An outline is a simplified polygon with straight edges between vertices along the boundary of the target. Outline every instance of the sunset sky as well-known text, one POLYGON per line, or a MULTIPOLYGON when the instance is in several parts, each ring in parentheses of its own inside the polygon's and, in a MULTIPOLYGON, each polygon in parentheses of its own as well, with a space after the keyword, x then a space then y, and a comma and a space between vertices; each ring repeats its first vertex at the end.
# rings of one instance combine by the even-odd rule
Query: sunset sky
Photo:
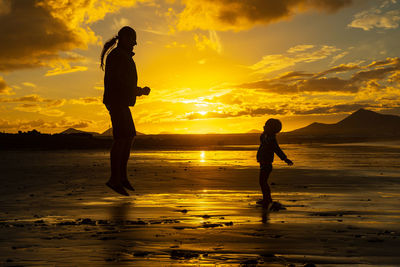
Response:
POLYGON ((102 132, 110 128, 110 118, 102 102, 104 73, 99 68, 99 57, 103 44, 115 35, 122 26, 129 25, 137 31, 139 45, 134 48, 140 86, 149 86, 152 90, 148 97, 139 97, 132 111, 137 130, 146 134, 169 133, 241 133, 256 129, 260 130, 267 119, 272 117, 282 119, 284 132, 316 122, 333 123, 362 107, 384 113, 400 115, 400 3, 394 0, 205 0, 70 0, 0 0, 0 132, 13 132, 36 129, 45 133, 57 133, 71 127, 86 131, 102 132))

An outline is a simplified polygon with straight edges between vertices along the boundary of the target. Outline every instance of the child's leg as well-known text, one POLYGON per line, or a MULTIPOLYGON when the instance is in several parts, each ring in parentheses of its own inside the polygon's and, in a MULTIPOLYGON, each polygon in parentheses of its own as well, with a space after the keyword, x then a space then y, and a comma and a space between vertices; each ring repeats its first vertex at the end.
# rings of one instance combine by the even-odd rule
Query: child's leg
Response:
POLYGON ((267 203, 271 203, 272 201, 271 192, 270 188, 268 184, 268 179, 270 174, 272 170, 272 165, 270 164, 261 164, 260 169, 259 181, 261 189, 263 196, 263 201, 267 203))

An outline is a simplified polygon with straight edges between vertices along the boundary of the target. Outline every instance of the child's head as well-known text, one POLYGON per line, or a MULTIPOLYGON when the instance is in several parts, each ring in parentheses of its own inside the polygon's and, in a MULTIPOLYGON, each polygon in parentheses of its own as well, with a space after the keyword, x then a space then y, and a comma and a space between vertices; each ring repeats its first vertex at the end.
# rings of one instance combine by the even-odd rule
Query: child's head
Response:
POLYGON ((268 134, 276 134, 280 132, 282 128, 282 122, 281 124, 280 120, 271 118, 272 119, 267 120, 264 126, 264 132, 268 134))

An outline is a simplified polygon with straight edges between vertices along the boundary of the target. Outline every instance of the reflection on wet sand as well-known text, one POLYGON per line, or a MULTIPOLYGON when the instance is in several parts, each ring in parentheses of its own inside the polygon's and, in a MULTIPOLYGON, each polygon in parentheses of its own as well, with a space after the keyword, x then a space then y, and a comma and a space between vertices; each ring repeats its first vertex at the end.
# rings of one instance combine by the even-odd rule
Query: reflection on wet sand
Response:
MULTIPOLYGON (((113 204, 108 206, 106 209, 108 209, 110 214, 110 222, 106 223, 102 232, 104 235, 111 234, 115 234, 122 230, 121 229, 125 228, 127 217, 131 204, 123 200, 116 200, 113 204)), ((124 255, 126 239, 130 239, 132 243, 135 239, 132 237, 132 233, 126 232, 125 235, 126 235, 124 239, 117 238, 111 237, 103 237, 104 242, 106 254, 106 262, 117 262, 124 261, 124 255)))
MULTIPOLYGON (((369 204, 363 193, 346 194, 342 193, 277 193, 272 196, 288 208, 277 212, 269 212, 254 203, 260 194, 256 191, 214 190, 202 190, 188 193, 170 194, 159 193, 149 194, 138 194, 129 202, 121 202, 120 197, 104 197, 103 201, 110 211, 110 221, 114 222, 115 229, 122 235, 105 246, 111 252, 110 260, 121 262, 138 262, 147 261, 165 263, 172 259, 183 260, 188 264, 205 264, 214 263, 235 264, 253 260, 261 264, 276 264, 276 266, 284 266, 291 262, 301 262, 307 259, 316 262, 333 262, 347 264, 354 264, 363 260, 357 257, 339 257, 344 253, 340 247, 344 244, 348 244, 343 240, 364 239, 371 244, 375 242, 399 242, 392 238, 400 237, 399 227, 393 223, 399 222, 399 218, 394 218, 391 208, 381 209, 391 206, 390 202, 369 204), (373 234, 374 228, 391 229, 386 232, 373 234), (129 247, 130 254, 122 253, 129 247)), ((81 204, 92 206, 90 202, 81 204)))
POLYGON ((133 160, 129 167, 130 179, 136 189, 129 197, 119 197, 105 187, 101 181, 107 179, 109 167, 108 153, 94 152, 20 152, 0 154, 1 172, 10 174, 3 178, 0 190, 0 231, 2 238, 0 249, 0 261, 3 266, 63 266, 67 264, 74 266, 103 266, 225 265, 286 266, 291 263, 300 266, 308 262, 333 266, 355 264, 365 264, 395 266, 400 260, 396 249, 400 246, 400 215, 398 205, 400 198, 399 162, 400 152, 392 149, 335 147, 322 148, 317 146, 303 147, 288 145, 284 150, 296 159, 296 165, 291 170, 278 164, 271 177, 272 198, 287 207, 277 212, 267 212, 255 203, 261 196, 258 183, 258 167, 254 161, 255 150, 195 151, 142 151, 133 153, 133 160), (18 168, 13 167, 14 158, 22 159, 18 168))
POLYGON ((133 199, 123 200, 119 197, 104 197, 101 201, 87 202, 82 202, 81 205, 88 206, 103 206, 111 210, 111 219, 115 222, 123 223, 123 220, 133 220, 138 219, 152 221, 162 218, 179 219, 180 223, 194 227, 207 223, 225 224, 232 221, 236 224, 251 224, 287 222, 292 223, 311 223, 315 222, 336 223, 339 217, 346 218, 346 222, 357 225, 367 224, 374 224, 385 225, 395 223, 394 219, 399 218, 397 211, 392 209, 391 204, 394 198, 399 198, 400 194, 378 194, 381 200, 373 205, 365 197, 363 192, 349 194, 337 193, 312 193, 306 192, 284 193, 273 193, 273 198, 279 201, 288 210, 281 210, 277 212, 268 212, 255 202, 261 197, 259 191, 210 190, 203 190, 187 193, 176 193, 172 194, 162 193, 136 194, 133 199))

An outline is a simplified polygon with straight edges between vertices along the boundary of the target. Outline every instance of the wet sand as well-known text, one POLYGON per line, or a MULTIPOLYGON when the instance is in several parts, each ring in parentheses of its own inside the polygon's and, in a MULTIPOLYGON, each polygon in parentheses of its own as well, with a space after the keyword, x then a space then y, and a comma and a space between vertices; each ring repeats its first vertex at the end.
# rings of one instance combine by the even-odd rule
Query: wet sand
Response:
MULTIPOLYGON (((0 261, 3 266, 123 266, 203 265, 286 266, 290 264, 301 266, 306 263, 313 263, 318 266, 367 266, 398 266, 400 241, 400 169, 365 167, 361 159, 360 166, 346 169, 327 168, 286 167, 278 163, 271 176, 273 198, 286 206, 286 210, 266 212, 254 203, 260 198, 257 166, 236 163, 241 159, 232 160, 226 164, 208 164, 202 157, 198 162, 184 159, 177 161, 149 160, 152 152, 136 155, 129 165, 130 178, 137 190, 128 197, 117 196, 104 185, 109 172, 107 152, 58 151, 54 152, 0 152, 1 174, 0 203, 0 261)), ((394 165, 399 166, 399 152, 379 150, 384 155, 392 153, 394 165)))

